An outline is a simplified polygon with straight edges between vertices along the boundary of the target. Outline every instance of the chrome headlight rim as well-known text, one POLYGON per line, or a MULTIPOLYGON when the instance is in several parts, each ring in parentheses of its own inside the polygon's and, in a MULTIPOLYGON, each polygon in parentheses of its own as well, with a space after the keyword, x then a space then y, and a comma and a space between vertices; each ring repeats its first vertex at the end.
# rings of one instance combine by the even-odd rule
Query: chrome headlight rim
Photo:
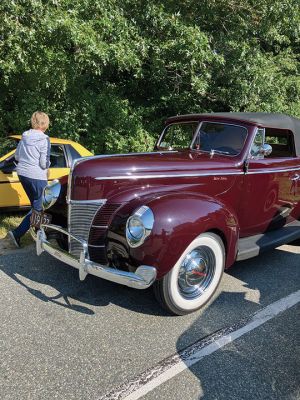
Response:
POLYGON ((43 196, 42 205, 44 211, 54 205, 58 198, 60 194, 61 189, 61 185, 59 181, 60 180, 55 179, 43 189, 43 196))
POLYGON ((145 239, 149 236, 152 230, 154 223, 154 216, 152 210, 147 206, 142 206, 134 212, 128 219, 126 223, 126 239, 128 244, 131 248, 135 248, 140 246, 144 243, 145 239), (137 224, 139 223, 140 229, 135 229, 139 226, 134 226, 133 221, 137 224))

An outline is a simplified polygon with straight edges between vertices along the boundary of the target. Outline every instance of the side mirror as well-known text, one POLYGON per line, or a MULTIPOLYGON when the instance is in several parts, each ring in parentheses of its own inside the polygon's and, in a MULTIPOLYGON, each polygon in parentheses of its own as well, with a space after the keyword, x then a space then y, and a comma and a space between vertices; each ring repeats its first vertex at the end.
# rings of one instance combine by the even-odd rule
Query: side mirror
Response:
POLYGON ((262 145, 259 149, 259 154, 263 156, 269 156, 272 152, 272 146, 268 144, 266 144, 262 145))

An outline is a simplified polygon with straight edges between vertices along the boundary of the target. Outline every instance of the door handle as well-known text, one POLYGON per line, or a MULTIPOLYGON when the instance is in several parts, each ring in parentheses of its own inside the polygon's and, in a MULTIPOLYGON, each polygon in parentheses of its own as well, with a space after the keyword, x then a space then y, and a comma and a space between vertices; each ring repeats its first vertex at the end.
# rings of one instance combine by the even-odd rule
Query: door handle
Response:
POLYGON ((300 175, 299 174, 295 174, 291 179, 292 181, 296 181, 300 179, 300 175))

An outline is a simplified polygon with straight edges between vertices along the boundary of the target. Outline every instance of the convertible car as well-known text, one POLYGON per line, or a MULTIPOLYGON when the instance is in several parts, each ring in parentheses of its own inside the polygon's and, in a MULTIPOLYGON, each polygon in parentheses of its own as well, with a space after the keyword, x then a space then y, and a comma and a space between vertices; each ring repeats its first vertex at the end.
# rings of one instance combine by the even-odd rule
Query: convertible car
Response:
POLYGON ((90 274, 134 288, 144 289, 153 284, 156 297, 163 306, 172 313, 180 315, 195 311, 211 299, 220 282, 224 269, 228 268, 236 261, 256 256, 264 251, 300 238, 300 120, 286 115, 259 113, 213 113, 175 116, 168 119, 156 146, 156 151, 151 153, 99 156, 76 160, 68 178, 51 184, 44 190, 44 203, 45 215, 39 217, 41 222, 35 238, 38 255, 45 251, 54 257, 78 269, 80 280, 90 274))
MULTIPOLYGON (((14 157, 15 150, 17 143, 22 137, 18 135, 10 136, 6 147, 9 152, 0 158, 0 210, 11 210, 25 208, 30 206, 29 200, 18 178, 16 171, 16 165, 14 157)), ((50 138, 51 146, 51 151, 50 158, 51 164, 49 181, 56 179, 68 174, 73 161, 84 156, 90 156, 93 154, 79 144, 69 140, 50 138)))

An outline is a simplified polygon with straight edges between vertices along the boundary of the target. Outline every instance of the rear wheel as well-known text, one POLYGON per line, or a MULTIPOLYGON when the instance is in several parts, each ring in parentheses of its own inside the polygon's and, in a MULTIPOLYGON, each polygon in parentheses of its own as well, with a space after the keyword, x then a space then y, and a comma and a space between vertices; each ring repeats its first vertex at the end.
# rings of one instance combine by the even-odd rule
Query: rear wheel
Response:
POLYGON ((187 248, 172 269, 160 280, 155 282, 154 287, 154 292, 157 299, 165 309, 174 314, 178 315, 182 315, 190 313, 200 308, 209 301, 215 292, 220 282, 223 273, 225 262, 225 251, 223 243, 220 237, 213 233, 204 233, 195 239, 187 248))

